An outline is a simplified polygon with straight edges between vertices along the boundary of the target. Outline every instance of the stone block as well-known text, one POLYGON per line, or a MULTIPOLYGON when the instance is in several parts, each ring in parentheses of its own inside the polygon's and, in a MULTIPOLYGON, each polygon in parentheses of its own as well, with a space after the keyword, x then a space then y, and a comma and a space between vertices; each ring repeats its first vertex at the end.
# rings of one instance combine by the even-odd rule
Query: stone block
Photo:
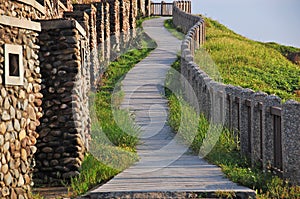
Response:
POLYGON ((300 140, 300 103, 292 100, 290 100, 282 105, 282 141, 283 173, 283 177, 287 179, 292 183, 296 185, 300 185, 300 173, 299 169, 300 161, 300 144, 299 146, 300 140))

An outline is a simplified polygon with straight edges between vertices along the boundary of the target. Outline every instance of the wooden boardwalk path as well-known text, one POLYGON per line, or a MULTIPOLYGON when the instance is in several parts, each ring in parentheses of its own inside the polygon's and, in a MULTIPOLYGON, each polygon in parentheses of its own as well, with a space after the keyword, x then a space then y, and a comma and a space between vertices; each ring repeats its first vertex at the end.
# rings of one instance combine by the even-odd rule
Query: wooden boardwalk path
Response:
POLYGON ((163 96, 163 87, 166 74, 169 69, 171 64, 176 60, 176 56, 180 48, 181 42, 170 34, 167 30, 163 28, 163 18, 149 20, 144 22, 143 26, 147 34, 157 42, 158 46, 149 56, 139 63, 128 73, 123 81, 123 88, 125 96, 122 107, 127 108, 135 114, 137 124, 141 125, 142 130, 141 143, 138 147, 138 153, 140 161, 116 176, 107 183, 88 193, 84 198, 183 198, 204 197, 209 197, 217 191, 233 191, 238 194, 241 198, 247 198, 255 195, 254 191, 245 187, 239 186, 225 178, 220 169, 216 166, 209 164, 204 160, 190 153, 186 147, 177 143, 174 138, 174 134, 166 122, 168 109, 167 105, 167 101, 163 96))

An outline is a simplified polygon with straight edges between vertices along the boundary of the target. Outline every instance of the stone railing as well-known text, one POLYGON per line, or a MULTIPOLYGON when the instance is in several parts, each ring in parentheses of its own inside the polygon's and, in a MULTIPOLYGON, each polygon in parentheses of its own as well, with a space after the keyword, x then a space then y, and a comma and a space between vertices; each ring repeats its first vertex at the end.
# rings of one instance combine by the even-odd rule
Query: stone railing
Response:
POLYGON ((182 11, 178 6, 181 2, 175 2, 173 10, 173 21, 174 25, 181 28, 186 34, 182 44, 181 60, 181 73, 189 82, 193 89, 193 91, 186 89, 184 96, 187 101, 192 105, 198 106, 200 110, 211 122, 222 124, 226 127, 235 131, 240 140, 241 153, 249 157, 253 165, 260 163, 263 169, 271 169, 279 175, 290 180, 293 184, 300 184, 300 172, 299 168, 300 162, 300 103, 290 100, 281 104, 281 99, 276 96, 260 92, 255 92, 251 90, 235 86, 227 85, 215 81, 210 77, 201 69, 201 65, 197 65, 194 61, 194 52, 201 47, 205 40, 205 22, 201 17, 191 15, 182 11), (191 98, 191 92, 195 92, 197 100, 191 98))

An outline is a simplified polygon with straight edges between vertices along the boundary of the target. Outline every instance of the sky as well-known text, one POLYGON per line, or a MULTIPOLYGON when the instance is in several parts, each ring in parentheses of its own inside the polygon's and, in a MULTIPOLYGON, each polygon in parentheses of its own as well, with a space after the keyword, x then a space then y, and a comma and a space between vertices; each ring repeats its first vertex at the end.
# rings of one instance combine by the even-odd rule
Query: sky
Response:
MULTIPOLYGON (((237 33, 254 40, 262 41, 266 42, 273 41, 281 44, 294 46, 296 47, 300 47, 300 0, 192 0, 192 12, 195 14, 202 14, 207 17, 217 20, 237 33)), ((161 1, 155 0, 153 2, 159 2, 161 1)), ((165 2, 173 2, 171 0, 165 2)))

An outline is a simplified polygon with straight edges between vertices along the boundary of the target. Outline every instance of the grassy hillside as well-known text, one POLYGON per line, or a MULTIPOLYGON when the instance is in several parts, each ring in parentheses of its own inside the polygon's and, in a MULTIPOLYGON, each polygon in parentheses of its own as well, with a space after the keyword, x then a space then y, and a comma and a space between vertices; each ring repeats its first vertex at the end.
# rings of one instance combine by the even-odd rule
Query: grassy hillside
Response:
MULTIPOLYGON (((216 21, 206 18, 207 28, 207 40, 204 47, 211 57, 213 61, 206 67, 203 64, 203 54, 200 50, 196 54, 196 62, 202 65, 202 69, 210 73, 212 65, 216 65, 218 73, 224 83, 250 88, 256 91, 260 90, 270 94, 276 94, 284 100, 293 99, 300 101, 300 98, 296 96, 295 91, 300 90, 300 66, 298 66, 289 61, 284 55, 290 52, 300 51, 300 49, 280 45, 273 43, 265 43, 253 41, 235 33, 216 21)), ((205 63, 209 63, 207 59, 205 63)))

